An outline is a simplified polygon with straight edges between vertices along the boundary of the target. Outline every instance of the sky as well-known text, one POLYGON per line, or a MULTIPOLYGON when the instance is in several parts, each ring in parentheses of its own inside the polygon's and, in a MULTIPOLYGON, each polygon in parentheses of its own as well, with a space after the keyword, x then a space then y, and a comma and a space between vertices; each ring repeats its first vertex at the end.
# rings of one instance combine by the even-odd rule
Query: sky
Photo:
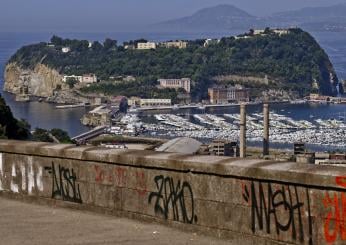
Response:
POLYGON ((202 8, 213 6, 220 4, 231 4, 257 16, 265 16, 275 12, 281 11, 298 9, 304 7, 327 6, 340 3, 346 3, 346 0, 170 0, 172 1, 164 0, 0 0, 0 32, 16 32, 69 31, 92 32, 115 31, 139 30, 144 26, 163 21, 185 16, 190 15, 202 8))

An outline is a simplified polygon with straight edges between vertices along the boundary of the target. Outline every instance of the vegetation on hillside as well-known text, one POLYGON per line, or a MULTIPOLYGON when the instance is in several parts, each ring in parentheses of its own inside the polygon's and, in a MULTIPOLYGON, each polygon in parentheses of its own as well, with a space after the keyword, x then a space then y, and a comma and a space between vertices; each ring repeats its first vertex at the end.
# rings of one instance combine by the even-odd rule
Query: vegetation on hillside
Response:
POLYGON ((193 79, 192 93, 197 96, 205 93, 209 85, 213 83, 212 78, 218 75, 226 75, 230 74, 263 77, 267 75, 274 81, 268 87, 289 90, 297 92, 301 95, 306 95, 311 91, 314 78, 318 81, 320 94, 333 95, 337 92, 335 86, 330 84, 330 73, 334 76, 337 83, 336 76, 329 58, 312 36, 300 29, 291 29, 289 35, 281 35, 270 33, 264 36, 254 36, 250 38, 236 39, 232 37, 222 38, 218 44, 203 47, 204 40, 190 41, 187 49, 166 48, 160 47, 155 50, 126 50, 123 46, 119 46, 115 40, 106 39, 105 43, 94 42, 90 49, 88 41, 83 41, 64 39, 54 36, 51 41, 54 47, 50 47, 45 43, 26 46, 18 50, 9 62, 15 62, 26 68, 33 68, 39 61, 64 74, 73 75, 80 75, 91 72, 96 74, 101 80, 106 81, 112 76, 133 76, 137 78, 136 83, 111 84, 106 82, 89 87, 86 92, 97 91, 107 93, 130 95, 139 95, 143 93, 150 97, 152 92, 160 94, 171 91, 155 91, 156 82, 157 78, 174 78, 189 77, 193 79), (71 47, 71 52, 67 53, 61 52, 61 48, 65 46, 71 47))
POLYGON ((44 129, 40 128, 36 128, 32 135, 32 140, 35 141, 45 142, 66 143, 73 143, 69 136, 67 132, 61 129, 57 129, 57 128, 49 130, 44 129))
POLYGON ((48 130, 37 128, 31 135, 30 130, 30 126, 28 122, 24 120, 18 120, 14 118, 10 108, 6 104, 4 99, 0 96, 0 139, 7 139, 26 140, 30 139, 31 140, 45 142, 54 142, 54 138, 61 143, 72 143, 72 141, 66 132, 60 129, 56 129, 48 130))
POLYGON ((22 120, 18 120, 14 118, 12 113, 10 109, 6 104, 4 99, 3 99, 0 94, 0 139, 13 139, 24 140, 29 138, 30 134, 30 126, 26 121, 22 120))

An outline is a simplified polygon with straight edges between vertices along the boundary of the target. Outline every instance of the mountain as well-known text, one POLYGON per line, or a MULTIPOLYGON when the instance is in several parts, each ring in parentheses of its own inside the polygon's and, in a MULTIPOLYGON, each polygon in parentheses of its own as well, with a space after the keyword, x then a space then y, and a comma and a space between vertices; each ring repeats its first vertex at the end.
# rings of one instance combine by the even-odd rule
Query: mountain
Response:
POLYGON ((301 27, 308 30, 335 30, 339 31, 346 30, 346 4, 341 4, 337 5, 324 7, 313 7, 290 11, 275 13, 269 16, 263 17, 254 16, 232 5, 220 5, 200 10, 193 15, 173 20, 162 22, 154 25, 150 28, 157 30, 182 31, 218 31, 241 30, 246 30, 252 28, 264 28, 268 26, 285 28, 295 26, 301 27))
POLYGON ((272 17, 274 18, 286 20, 309 21, 317 21, 335 19, 345 19, 346 17, 346 4, 340 4, 338 5, 331 6, 325 7, 311 7, 305 8, 298 10, 281 12, 273 14, 272 17))
POLYGON ((190 16, 185 17, 173 20, 166 21, 152 26, 156 29, 180 31, 192 31, 190 30, 198 31, 203 30, 207 31, 210 30, 214 31, 234 29, 246 29, 260 19, 234 6, 225 4, 203 9, 190 16))
POLYGON ((346 30, 346 4, 339 4, 334 6, 322 7, 314 7, 304 8, 299 10, 282 12, 276 13, 269 17, 270 21, 280 23, 280 25, 289 26, 296 25, 304 28, 310 30, 330 30, 341 31, 346 30))

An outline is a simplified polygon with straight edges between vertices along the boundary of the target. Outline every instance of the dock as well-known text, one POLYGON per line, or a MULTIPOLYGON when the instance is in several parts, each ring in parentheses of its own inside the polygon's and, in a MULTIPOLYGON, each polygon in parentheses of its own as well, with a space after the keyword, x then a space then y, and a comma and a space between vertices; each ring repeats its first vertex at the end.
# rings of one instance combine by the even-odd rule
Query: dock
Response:
POLYGON ((87 105, 83 103, 79 103, 81 104, 67 105, 61 105, 54 107, 57 109, 66 109, 73 108, 84 107, 87 105))

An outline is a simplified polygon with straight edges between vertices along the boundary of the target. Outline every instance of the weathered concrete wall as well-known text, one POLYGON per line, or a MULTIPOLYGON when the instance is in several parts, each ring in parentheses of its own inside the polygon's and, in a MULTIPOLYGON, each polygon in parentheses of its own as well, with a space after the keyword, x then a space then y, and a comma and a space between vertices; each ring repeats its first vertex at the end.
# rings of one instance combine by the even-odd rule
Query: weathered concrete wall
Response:
POLYGON ((345 168, 339 167, 319 166, 286 162, 272 162, 257 160, 243 160, 210 156, 194 156, 143 151, 113 150, 101 148, 14 141, 0 141, 0 190, 3 195, 83 209, 148 220, 167 224, 187 230, 198 231, 216 236, 234 239, 241 244, 346 244, 346 185, 345 168))

